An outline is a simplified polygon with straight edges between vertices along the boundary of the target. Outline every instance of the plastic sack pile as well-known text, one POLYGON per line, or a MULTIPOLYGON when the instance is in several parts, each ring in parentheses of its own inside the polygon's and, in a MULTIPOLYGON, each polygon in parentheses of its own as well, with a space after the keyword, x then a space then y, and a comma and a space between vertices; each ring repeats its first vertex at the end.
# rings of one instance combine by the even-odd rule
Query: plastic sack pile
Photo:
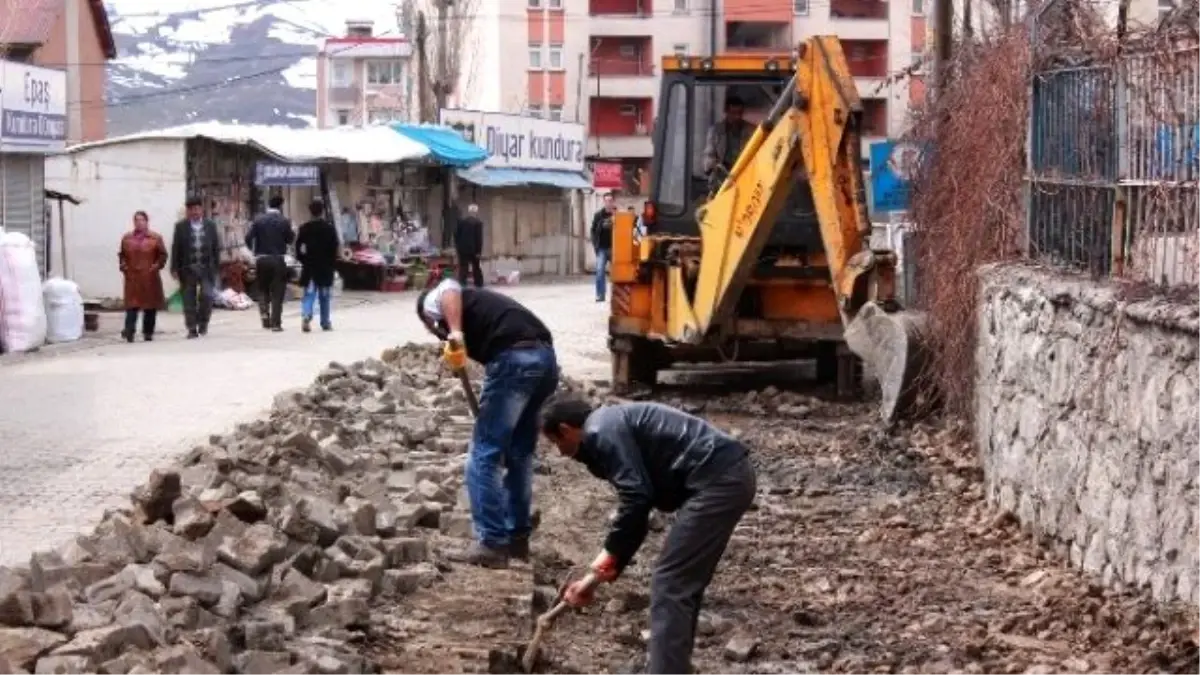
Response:
POLYGON ((81 338, 84 330, 84 310, 82 298, 76 283, 62 279, 51 279, 42 284, 34 243, 25 234, 0 231, 0 348, 5 352, 23 352, 35 349, 46 343, 72 342, 81 338))

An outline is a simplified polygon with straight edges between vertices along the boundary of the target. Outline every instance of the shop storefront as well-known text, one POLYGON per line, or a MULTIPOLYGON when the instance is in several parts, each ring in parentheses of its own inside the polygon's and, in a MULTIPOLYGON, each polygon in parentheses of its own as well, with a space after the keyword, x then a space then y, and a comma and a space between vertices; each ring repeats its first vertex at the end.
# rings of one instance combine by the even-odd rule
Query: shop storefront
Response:
POLYGON ((482 165, 458 170, 458 205, 461 210, 471 203, 477 204, 486 226, 484 236, 484 265, 492 278, 504 278, 515 272, 526 275, 571 273, 576 249, 583 245, 584 217, 580 191, 591 188, 585 165, 586 137, 583 125, 504 114, 446 109, 441 112, 441 122, 459 131, 465 139, 488 152, 489 157, 482 165))
POLYGON ((64 72, 25 64, 2 61, 0 65, 0 226, 10 232, 19 232, 29 237, 34 243, 42 276, 46 277, 49 266, 50 237, 49 216, 44 197, 45 182, 44 169, 45 155, 61 151, 66 145, 66 78, 64 72))

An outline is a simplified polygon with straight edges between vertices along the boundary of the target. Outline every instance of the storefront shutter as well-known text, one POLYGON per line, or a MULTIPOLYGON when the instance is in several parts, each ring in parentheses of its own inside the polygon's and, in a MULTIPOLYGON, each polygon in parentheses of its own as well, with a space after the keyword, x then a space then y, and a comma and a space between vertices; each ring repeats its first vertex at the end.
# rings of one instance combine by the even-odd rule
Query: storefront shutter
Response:
POLYGON ((19 232, 29 237, 34 243, 41 272, 45 277, 47 259, 44 205, 44 158, 40 155, 10 154, 0 154, 0 213, 5 229, 11 232, 19 232))

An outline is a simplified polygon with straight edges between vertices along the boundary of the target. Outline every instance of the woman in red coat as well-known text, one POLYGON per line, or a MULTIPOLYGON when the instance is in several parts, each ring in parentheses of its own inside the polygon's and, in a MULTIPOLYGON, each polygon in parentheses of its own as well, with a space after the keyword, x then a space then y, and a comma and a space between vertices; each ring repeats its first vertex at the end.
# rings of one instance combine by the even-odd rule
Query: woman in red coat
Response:
POLYGON ((160 272, 167 265, 168 255, 163 237, 149 229, 148 216, 145 211, 137 211, 133 218, 133 230, 123 236, 119 250, 119 260, 120 270, 124 276, 124 306, 126 311, 124 329, 121 335, 129 342, 133 342, 139 310, 143 315, 142 331, 146 341, 152 341, 155 328, 157 311, 164 308, 166 304, 160 272))

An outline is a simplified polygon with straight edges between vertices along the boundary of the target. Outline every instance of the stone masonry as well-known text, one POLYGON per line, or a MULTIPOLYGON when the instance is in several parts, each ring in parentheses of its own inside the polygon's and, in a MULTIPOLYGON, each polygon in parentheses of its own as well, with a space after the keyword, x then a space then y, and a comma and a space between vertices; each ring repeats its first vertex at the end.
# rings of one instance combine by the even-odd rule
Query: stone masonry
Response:
POLYGON ((1200 318, 1195 304, 1174 304, 1162 300, 1122 301, 1114 289, 1087 280, 1067 278, 1024 266, 990 266, 981 271, 976 397, 976 435, 984 466, 988 499, 992 504, 1014 513, 1024 526, 1061 548, 1075 565, 1101 576, 1106 584, 1148 587, 1156 600, 1198 602, 1197 474, 1200 469, 1200 380, 1197 356, 1200 318))

